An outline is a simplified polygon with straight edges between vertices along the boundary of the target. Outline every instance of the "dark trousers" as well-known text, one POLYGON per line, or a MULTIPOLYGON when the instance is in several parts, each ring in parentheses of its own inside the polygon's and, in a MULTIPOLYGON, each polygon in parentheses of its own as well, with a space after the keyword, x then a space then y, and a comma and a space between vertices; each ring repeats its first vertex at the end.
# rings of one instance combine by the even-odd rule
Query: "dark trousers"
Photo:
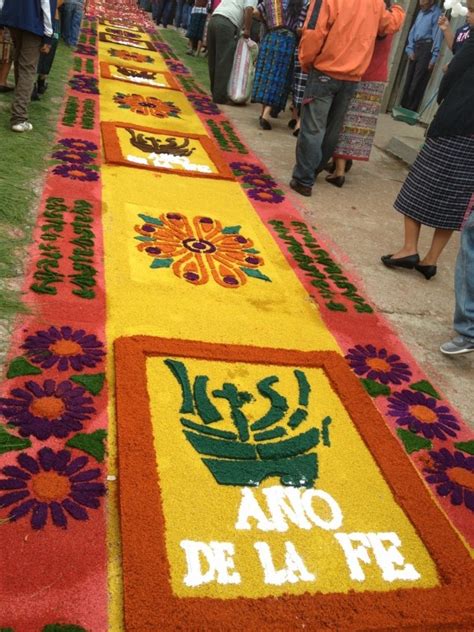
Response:
POLYGON ((238 29, 228 18, 220 15, 213 15, 210 19, 208 29, 207 39, 208 59, 208 63, 210 82, 213 101, 217 103, 225 103, 228 99, 228 85, 231 72, 237 43, 238 29))
POLYGON ((11 113, 11 124, 14 125, 28 120, 28 107, 36 78, 42 40, 40 36, 34 34, 20 29, 10 28, 12 39, 14 46, 14 60, 15 90, 11 113))
POLYGON ((165 28, 172 22, 175 10, 176 0, 160 0, 157 2, 156 9, 152 13, 153 17, 155 21, 159 26, 160 22, 165 28))
POLYGON ((301 111, 301 126, 296 147, 296 164, 293 171, 293 178, 301 184, 312 187, 318 171, 322 170, 332 156, 338 141, 340 131, 351 99, 358 85, 356 82, 337 80, 314 69, 309 73, 301 111))
POLYGON ((402 107, 406 108, 413 111, 417 111, 421 103, 432 72, 429 68, 432 55, 432 41, 416 42, 414 53, 415 59, 409 61, 407 74, 402 101, 401 102, 402 107))

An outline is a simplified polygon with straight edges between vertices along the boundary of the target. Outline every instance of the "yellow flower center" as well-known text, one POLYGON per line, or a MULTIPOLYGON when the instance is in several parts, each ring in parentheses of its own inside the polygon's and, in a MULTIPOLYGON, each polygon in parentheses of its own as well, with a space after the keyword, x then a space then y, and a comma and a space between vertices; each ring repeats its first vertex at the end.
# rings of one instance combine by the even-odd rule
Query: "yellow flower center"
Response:
POLYGON ((471 490, 474 490, 474 473, 460 467, 455 467, 450 469, 449 469, 448 473, 451 480, 456 483, 471 490))
POLYGON ((70 484, 67 477, 59 475, 58 473, 50 471, 51 472, 42 472, 39 474, 34 476, 32 482, 32 489, 36 498, 44 502, 48 502, 62 500, 67 496, 70 490, 70 484))
POLYGON ((366 364, 372 369, 383 372, 387 372, 390 371, 391 367, 389 363, 385 360, 380 358, 371 358, 367 359, 366 364))
POLYGON ((60 398, 53 396, 46 396, 33 400, 29 407, 29 411, 35 416, 48 419, 54 419, 61 415, 65 410, 64 402, 60 398))
POLYGON ((71 340, 59 340, 50 345, 50 351, 57 355, 62 356, 71 356, 79 354, 82 352, 82 348, 79 343, 75 342, 71 340))
POLYGON ((425 423, 434 423, 438 421, 438 417, 434 411, 428 407, 424 405, 411 405, 410 408, 410 413, 418 420, 425 423))

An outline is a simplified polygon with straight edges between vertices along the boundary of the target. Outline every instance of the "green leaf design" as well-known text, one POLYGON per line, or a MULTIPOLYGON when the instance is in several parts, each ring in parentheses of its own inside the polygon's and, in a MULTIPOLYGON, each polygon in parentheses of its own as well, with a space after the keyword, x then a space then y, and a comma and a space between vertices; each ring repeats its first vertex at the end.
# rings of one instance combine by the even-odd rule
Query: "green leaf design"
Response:
POLYGON ((170 258, 166 258, 168 259, 154 259, 150 266, 150 268, 156 269, 159 268, 169 268, 172 264, 174 259, 170 258))
POLYGON ((253 269, 242 267, 241 268, 241 269, 247 276, 265 281, 269 282, 273 281, 270 278, 257 269, 253 269))
POLYGON ((389 386, 381 384, 371 379, 363 378, 360 381, 366 391, 370 396, 374 398, 381 395, 387 396, 391 394, 391 390, 389 386))
POLYGON ((66 446, 76 448, 94 457, 98 462, 102 462, 105 458, 106 448, 104 443, 107 437, 107 431, 101 429, 89 434, 85 433, 79 433, 66 442, 66 446))
POLYGON ((471 455, 474 455, 474 440, 469 440, 471 441, 464 442, 460 442, 454 443, 454 447, 459 450, 467 453, 471 455))
POLYGON ((224 234, 236 234, 240 232, 241 228, 239 225, 237 226, 224 227, 221 232, 224 234))
POLYGON ((424 393, 439 400, 441 396, 427 380, 423 380, 413 384, 408 387, 412 390, 424 393))
POLYGON ((400 428, 396 430, 398 436, 402 442, 408 454, 424 449, 431 449, 432 445, 431 441, 425 438, 419 436, 415 434, 410 431, 400 428))
POLYGON ((88 391, 94 395, 98 395, 101 391, 104 385, 105 381, 105 373, 99 373, 97 374, 86 374, 74 375, 70 377, 70 380, 84 387, 88 391))
POLYGON ((38 375, 42 373, 41 369, 31 364, 27 359, 22 356, 20 356, 13 359, 9 365, 7 372, 7 378, 9 379, 20 376, 31 375, 38 375))
POLYGON ((145 221, 147 223, 153 224, 158 226, 162 226, 164 224, 163 223, 160 219, 156 218, 143 214, 139 214, 139 217, 145 221))
POLYGON ((21 438, 11 434, 7 431, 4 427, 0 426, 0 455, 12 451, 16 451, 23 450, 27 448, 31 447, 31 441, 28 439, 21 438))

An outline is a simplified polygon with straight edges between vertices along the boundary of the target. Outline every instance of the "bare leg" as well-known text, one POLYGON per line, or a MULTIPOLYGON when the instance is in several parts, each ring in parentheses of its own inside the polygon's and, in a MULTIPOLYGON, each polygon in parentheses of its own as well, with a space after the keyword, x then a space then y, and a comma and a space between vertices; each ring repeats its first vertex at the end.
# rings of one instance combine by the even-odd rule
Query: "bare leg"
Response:
POLYGON ((262 105, 262 110, 261 117, 266 120, 268 121, 270 117, 271 107, 271 106, 266 105, 262 105))
POLYGON ((336 167, 334 175, 336 177, 344 176, 345 174, 346 160, 341 158, 337 158, 336 160, 335 158, 335 165, 336 167))
POLYGON ((437 265, 438 259, 448 242, 454 230, 452 230, 437 228, 435 230, 430 248, 428 252, 420 263, 422 265, 437 265))
POLYGON ((6 86, 7 84, 7 80, 10 70, 11 66, 11 62, 7 62, 5 63, 1 63, 0 66, 0 86, 6 86))
POLYGON ((404 218, 404 229, 405 233, 404 240, 404 244, 401 250, 393 254, 392 258, 394 259, 417 254, 418 248, 418 243, 421 226, 422 224, 406 216, 404 218))

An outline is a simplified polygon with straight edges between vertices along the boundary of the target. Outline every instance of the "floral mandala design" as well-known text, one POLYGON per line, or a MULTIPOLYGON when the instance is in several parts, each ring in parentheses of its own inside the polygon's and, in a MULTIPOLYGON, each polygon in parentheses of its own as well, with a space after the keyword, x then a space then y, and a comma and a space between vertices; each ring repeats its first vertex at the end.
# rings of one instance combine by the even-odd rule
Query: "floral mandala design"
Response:
POLYGON ((368 379, 378 381, 385 385, 392 384, 399 385, 403 382, 409 382, 411 378, 412 373, 407 364, 402 362, 400 357, 395 354, 389 354, 385 348, 378 349, 374 346, 370 344, 364 346, 358 345, 350 349, 345 357, 353 371, 359 376, 364 376, 368 379))
POLYGON ((240 226, 223 228, 221 222, 202 216, 193 217, 192 224, 184 215, 177 213, 162 214, 159 219, 143 215, 139 217, 146 222, 134 227, 139 236, 135 238, 141 242, 137 249, 153 258, 150 268, 171 267, 175 275, 194 285, 204 285, 212 279, 222 287, 237 288, 245 284, 249 276, 270 282, 270 279, 259 270, 264 264, 264 260, 253 246, 253 242, 240 234, 240 226))
POLYGON ((46 446, 38 451, 36 458, 24 453, 17 456, 17 465, 4 466, 0 471, 6 478, 0 479, 0 508, 11 507, 7 517, 13 522, 25 517, 31 513, 31 525, 34 530, 44 529, 48 521, 48 512, 53 525, 62 528, 68 528, 68 516, 79 521, 87 521, 89 517, 87 509, 96 509, 100 507, 100 497, 105 495, 105 486, 97 480, 102 476, 99 468, 85 469, 89 462, 88 456, 72 457, 72 453, 67 450, 54 451, 46 446))
POLYGON ((89 419, 97 411, 91 405, 94 400, 86 395, 85 389, 68 380, 57 383, 51 379, 46 379, 42 385, 32 380, 25 382, 24 388, 13 388, 9 394, 13 397, 5 398, 0 398, 0 412, 10 423, 19 428, 19 434, 24 437, 32 435, 40 440, 45 440, 53 436, 57 438, 65 438, 72 432, 82 430, 84 421, 89 419))
POLYGON ((59 329, 53 326, 47 330, 37 331, 35 335, 28 336, 22 346, 30 360, 44 369, 48 369, 56 365, 59 371, 65 371, 70 368, 75 371, 81 371, 85 368, 95 368, 97 364, 101 362, 105 354, 102 343, 92 334, 88 334, 83 330, 74 330, 70 327, 64 326, 59 329))
POLYGON ((108 33, 118 36, 134 40, 141 40, 141 34, 134 32, 118 28, 114 28, 106 27, 105 30, 108 33))
POLYGON ((257 188, 253 189, 248 189, 247 192, 248 197, 257 201, 269 203, 280 203, 285 199, 281 192, 270 188, 257 188))
POLYGON ((153 57, 147 55, 134 52, 119 50, 113 48, 108 50, 109 54, 113 57, 128 61, 132 61, 138 63, 146 63, 150 64, 154 62, 153 57))
POLYGON ((77 164, 64 164, 62 165, 58 165, 53 169, 53 173, 60 176, 69 178, 74 180, 85 181, 97 181, 99 178, 99 174, 92 170, 77 164))
POLYGON ((459 451, 451 452, 443 447, 440 451, 430 451, 430 464, 424 468, 425 475, 427 482, 435 486, 437 493, 443 497, 450 497, 451 504, 457 506, 464 504, 470 511, 474 512, 474 456, 467 456, 459 451))
POLYGON ((83 93, 90 94, 99 94, 98 83, 97 79, 94 77, 82 74, 74 74, 70 80, 69 79, 69 84, 73 90, 83 93))
POLYGON ((441 440, 445 440, 449 437, 456 437, 458 431, 460 427, 455 417, 451 414, 450 410, 447 406, 439 405, 436 399, 428 397, 421 393, 408 390, 404 390, 393 394, 388 400, 388 412, 389 416, 397 418, 396 423, 401 426, 407 426, 409 430, 417 434, 421 432, 427 439, 432 439, 435 437, 441 440))
POLYGON ((170 101, 166 102, 151 96, 144 96, 137 94, 132 94, 116 93, 114 96, 114 102, 122 108, 129 109, 134 113, 146 116, 150 115, 159 118, 180 118, 179 115, 181 112, 180 108, 170 101))
POLYGON ((259 175, 264 173, 262 168, 257 165, 251 163, 243 162, 233 162, 229 164, 234 173, 239 176, 248 175, 259 175))

